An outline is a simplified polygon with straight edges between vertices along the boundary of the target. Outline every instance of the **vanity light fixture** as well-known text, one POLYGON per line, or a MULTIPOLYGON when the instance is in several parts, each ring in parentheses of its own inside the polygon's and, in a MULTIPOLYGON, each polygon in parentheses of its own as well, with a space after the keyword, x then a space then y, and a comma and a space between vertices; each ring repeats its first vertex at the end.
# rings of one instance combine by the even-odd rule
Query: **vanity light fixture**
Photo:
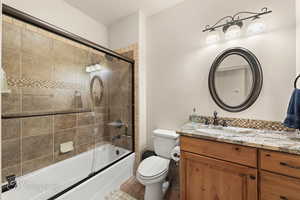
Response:
POLYGON ((237 24, 229 26, 225 33, 225 38, 226 40, 230 40, 238 37, 241 35, 241 27, 243 26, 237 24))
MULTIPOLYGON (((212 41, 216 42, 217 41, 217 35, 213 36, 214 32, 218 31, 218 29, 222 29, 225 35, 225 39, 229 40, 240 36, 241 34, 241 30, 244 25, 244 21, 252 19, 252 23, 248 26, 247 33, 250 34, 255 34, 264 31, 265 27, 265 25, 261 22, 259 22, 260 17, 263 15, 270 14, 272 11, 265 7, 266 8, 262 8, 260 12, 256 13, 257 12, 250 12, 246 11, 240 12, 237 13, 232 16, 226 16, 217 21, 214 25, 207 25, 203 31, 204 32, 209 32, 209 35, 207 36, 207 40, 206 40, 208 44, 212 43, 212 41), (247 15, 249 16, 244 16, 247 15)), ((219 41, 221 39, 219 38, 218 38, 219 41)))
POLYGON ((219 31, 211 30, 213 31, 210 31, 206 39, 206 43, 208 44, 212 44, 218 42, 221 38, 219 31))
POLYGON ((247 34, 249 35, 253 35, 264 32, 266 29, 266 24, 261 21, 259 17, 254 19, 253 19, 251 23, 248 25, 247 30, 247 34))

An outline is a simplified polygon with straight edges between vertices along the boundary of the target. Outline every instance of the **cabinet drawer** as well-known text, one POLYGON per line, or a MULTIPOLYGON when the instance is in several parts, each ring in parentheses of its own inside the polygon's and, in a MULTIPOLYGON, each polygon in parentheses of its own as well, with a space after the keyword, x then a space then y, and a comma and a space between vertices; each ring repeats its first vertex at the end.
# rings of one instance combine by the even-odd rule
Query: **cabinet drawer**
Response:
POLYGON ((238 145, 224 143, 206 140, 188 137, 182 136, 180 138, 180 144, 181 150, 215 158, 228 161, 253 167, 257 168, 257 149, 249 147, 246 147, 238 145))
POLYGON ((260 191, 261 200, 300 200, 300 179, 292 178, 284 176, 272 174, 272 173, 262 171, 261 174, 261 193, 260 191))
POLYGON ((295 177, 300 178, 300 156, 290 154, 275 152, 263 150, 260 150, 260 165, 261 169, 262 169, 278 173, 295 177))

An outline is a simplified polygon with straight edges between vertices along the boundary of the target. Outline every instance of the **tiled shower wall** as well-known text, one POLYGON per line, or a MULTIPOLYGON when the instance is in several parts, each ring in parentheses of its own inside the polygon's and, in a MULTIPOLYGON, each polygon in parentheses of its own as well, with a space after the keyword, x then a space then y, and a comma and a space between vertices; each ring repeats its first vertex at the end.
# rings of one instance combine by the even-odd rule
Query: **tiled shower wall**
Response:
POLYGON ((7 75, 8 82, 11 93, 2 95, 2 116, 13 116, 62 111, 84 111, 84 113, 54 115, 48 115, 40 117, 33 117, 6 119, 2 119, 2 180, 6 175, 15 174, 20 176, 55 163, 91 149, 100 144, 111 142, 111 138, 115 135, 122 134, 121 140, 116 141, 116 145, 120 145, 128 149, 132 149, 131 104, 132 95, 131 86, 131 64, 115 58, 109 57, 100 52, 79 44, 12 18, 4 16, 3 25, 2 65, 7 75), (84 71, 86 66, 99 63, 104 67, 104 71, 95 75, 101 76, 104 86, 103 99, 100 105, 92 105, 90 95, 90 81, 92 76, 84 71), (69 141, 73 141, 75 147, 73 151, 62 155, 59 150, 60 144, 69 141), (119 119, 128 124, 128 131, 107 126, 107 123, 119 119))

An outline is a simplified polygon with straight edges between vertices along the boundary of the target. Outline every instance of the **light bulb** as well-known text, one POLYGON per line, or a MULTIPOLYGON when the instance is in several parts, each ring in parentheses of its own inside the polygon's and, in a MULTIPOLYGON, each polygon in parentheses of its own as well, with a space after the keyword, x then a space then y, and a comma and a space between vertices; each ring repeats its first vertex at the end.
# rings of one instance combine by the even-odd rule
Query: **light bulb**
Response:
POLYGON ((218 31, 210 31, 206 39, 206 43, 208 44, 212 44, 218 42, 220 39, 220 35, 218 31))
POLYGON ((95 66, 95 70, 99 71, 99 70, 103 69, 102 68, 100 64, 96 64, 95 66))
POLYGON ((266 25, 262 22, 256 20, 254 21, 248 25, 247 32, 248 35, 253 35, 261 33, 265 31, 266 29, 266 25))
POLYGON ((88 72, 88 73, 92 72, 91 67, 89 66, 87 67, 86 68, 86 72, 88 72))
POLYGON ((228 40, 236 38, 240 36, 241 34, 241 27, 237 25, 232 25, 226 30, 225 35, 225 39, 228 40))

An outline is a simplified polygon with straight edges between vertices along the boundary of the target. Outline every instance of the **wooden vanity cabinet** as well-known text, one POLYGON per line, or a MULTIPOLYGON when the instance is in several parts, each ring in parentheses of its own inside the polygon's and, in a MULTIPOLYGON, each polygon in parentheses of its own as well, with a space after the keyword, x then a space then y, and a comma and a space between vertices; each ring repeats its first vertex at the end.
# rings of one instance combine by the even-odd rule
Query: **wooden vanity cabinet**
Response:
POLYGON ((257 200, 257 170, 252 168, 223 161, 187 152, 182 152, 181 157, 181 200, 257 200))
POLYGON ((244 146, 189 137, 181 136, 180 185, 180 195, 181 200, 270 200, 300 200, 300 156, 291 154, 265 150, 244 146))

